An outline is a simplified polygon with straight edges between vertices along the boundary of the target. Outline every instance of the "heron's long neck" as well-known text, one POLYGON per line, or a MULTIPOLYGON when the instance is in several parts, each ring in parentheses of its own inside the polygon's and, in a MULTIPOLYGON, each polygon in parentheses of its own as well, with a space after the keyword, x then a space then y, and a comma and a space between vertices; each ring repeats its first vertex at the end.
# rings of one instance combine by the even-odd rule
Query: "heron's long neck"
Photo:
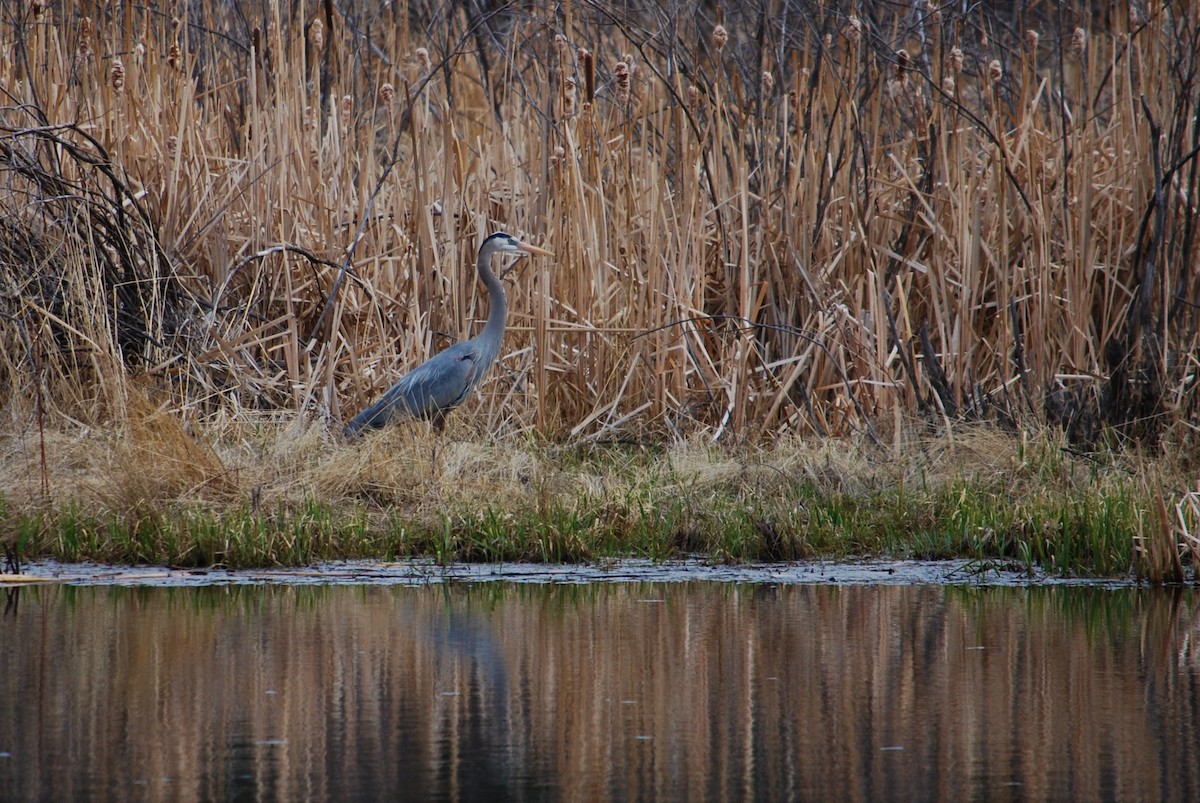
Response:
POLYGON ((477 262, 477 271, 479 278, 487 289, 490 301, 489 315, 485 326, 477 341, 486 348, 490 358, 489 362, 498 356, 502 337, 506 326, 507 302, 501 281, 494 274, 491 269, 493 250, 485 247, 479 254, 477 262))

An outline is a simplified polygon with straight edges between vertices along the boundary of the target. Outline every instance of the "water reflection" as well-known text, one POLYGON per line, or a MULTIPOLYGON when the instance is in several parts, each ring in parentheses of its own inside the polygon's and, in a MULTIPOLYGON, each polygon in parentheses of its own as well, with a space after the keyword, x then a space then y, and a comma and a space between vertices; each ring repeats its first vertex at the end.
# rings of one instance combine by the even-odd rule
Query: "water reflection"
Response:
POLYGON ((0 622, 0 799, 157 798, 186 799, 849 799, 1200 799, 1198 609, 1195 592, 1069 588, 852 587, 645 583, 548 586, 494 584, 428 587, 25 588, 0 622))

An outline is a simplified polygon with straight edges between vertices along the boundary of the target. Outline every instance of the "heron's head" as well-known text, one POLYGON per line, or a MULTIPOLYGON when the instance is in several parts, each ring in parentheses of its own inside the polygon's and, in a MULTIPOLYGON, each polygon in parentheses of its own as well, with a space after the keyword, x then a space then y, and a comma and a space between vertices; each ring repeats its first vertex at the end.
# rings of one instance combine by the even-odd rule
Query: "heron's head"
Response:
POLYGON ((541 248, 523 242, 514 236, 505 232, 497 232, 486 239, 480 251, 491 248, 496 253, 509 253, 521 256, 528 254, 553 257, 552 253, 541 248))

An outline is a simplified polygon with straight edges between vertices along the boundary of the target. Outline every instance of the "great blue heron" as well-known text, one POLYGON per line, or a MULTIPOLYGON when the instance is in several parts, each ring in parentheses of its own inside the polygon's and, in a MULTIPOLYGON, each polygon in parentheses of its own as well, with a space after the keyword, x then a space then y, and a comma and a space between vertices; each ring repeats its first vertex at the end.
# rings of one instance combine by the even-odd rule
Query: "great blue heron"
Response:
POLYGON ((376 402, 363 410, 345 427, 347 437, 357 436, 367 429, 380 428, 397 416, 431 419, 436 430, 442 431, 448 413, 463 402, 478 384, 498 355, 506 325, 507 301, 501 282, 490 268, 493 255, 502 254, 554 256, 550 252, 523 242, 506 232, 498 232, 487 238, 479 249, 476 266, 479 279, 486 287, 490 300, 489 316, 483 330, 477 337, 456 343, 432 357, 402 377, 376 402))

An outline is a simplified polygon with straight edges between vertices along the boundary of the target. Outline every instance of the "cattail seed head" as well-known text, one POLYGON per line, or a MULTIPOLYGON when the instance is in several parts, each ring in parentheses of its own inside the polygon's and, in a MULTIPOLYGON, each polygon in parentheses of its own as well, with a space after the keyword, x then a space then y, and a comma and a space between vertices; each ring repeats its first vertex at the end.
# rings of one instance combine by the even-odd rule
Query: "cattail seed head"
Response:
POLYGON ((1031 50, 1036 51, 1040 39, 1040 35, 1038 31, 1034 29, 1028 29, 1025 34, 1028 45, 1031 50))
POLYGON ((947 59, 947 65, 952 73, 956 74, 961 73, 964 63, 964 55, 962 51, 959 47, 953 47, 950 52, 947 59))
POLYGON ((302 131, 307 134, 312 132, 315 127, 315 111, 312 106, 305 106, 302 117, 302 131))
POLYGON ((896 52, 897 61, 896 66, 896 78, 903 82, 907 80, 906 72, 910 64, 911 59, 910 55, 906 49, 901 49, 896 52))
POLYGON ((121 59, 117 57, 114 59, 110 69, 110 82, 114 90, 118 93, 123 93, 125 85, 125 68, 121 59))
POLYGON ((713 29, 712 38, 714 43, 718 51, 721 51, 727 44, 729 37, 727 29, 722 25, 718 25, 713 29))
POLYGON ((946 75, 942 80, 941 85, 942 91, 946 96, 951 98, 955 97, 956 86, 954 78, 946 75))
POLYGON ((851 43, 857 43, 860 39, 862 31, 862 22, 858 17, 851 15, 848 19, 846 24, 843 29, 843 34, 851 43))
POLYGON ((686 91, 688 106, 694 108, 698 105, 700 97, 700 90, 694 85, 689 85, 686 91))
POLYGON ((1082 56, 1086 49, 1087 43, 1087 33, 1085 29, 1081 27, 1076 27, 1073 34, 1071 42, 1071 51, 1077 56, 1082 56))
POLYGON ((433 67, 430 55, 428 49, 422 47, 418 47, 415 53, 423 74, 428 74, 432 72, 433 67))
POLYGON ((353 97, 347 94, 342 97, 340 105, 340 117, 343 128, 348 128, 351 122, 352 118, 354 104, 353 97))
POLYGON ((173 159, 178 154, 178 140, 177 136, 173 135, 167 138, 166 145, 167 154, 173 159))
POLYGON ((568 52, 569 46, 568 40, 561 34, 556 34, 554 40, 554 47, 556 52, 560 59, 565 58, 568 52))
POLYGON ((1003 77, 1003 70, 1001 62, 996 58, 989 63, 988 72, 989 81, 994 84, 1000 81, 1003 77))
POLYGON ((318 17, 312 21, 310 28, 310 37, 314 48, 319 51, 323 49, 325 39, 324 34, 324 22, 318 17))
POLYGON ((621 60, 627 64, 629 68, 631 86, 636 86, 641 77, 640 68, 633 53, 625 53, 621 60))
POLYGON ((616 92, 618 100, 623 103, 628 102, 630 95, 630 72, 628 64, 622 61, 618 61, 614 66, 613 72, 616 83, 616 92))
POLYGON ((79 39, 77 45, 75 57, 77 65, 81 65, 89 61, 93 53, 92 46, 92 39, 93 25, 90 17, 84 17, 81 22, 79 39))
POLYGON ((183 55, 178 41, 172 43, 168 51, 167 62, 170 68, 177 71, 181 70, 183 65, 183 55))
POLYGON ((565 117, 574 114, 577 89, 576 81, 572 77, 566 76, 563 82, 563 109, 565 117))
POLYGON ((378 98, 380 105, 387 107, 393 103, 395 95, 395 91, 394 86, 390 83, 383 83, 379 89, 378 94, 378 98))
POLYGON ((588 109, 595 96, 595 68, 593 55, 587 48, 578 48, 577 52, 577 56, 584 82, 584 95, 583 99, 584 107, 584 112, 588 109))
POLYGON ((762 73, 762 81, 763 89, 765 94, 770 94, 774 87, 774 79, 772 74, 769 70, 762 73))

